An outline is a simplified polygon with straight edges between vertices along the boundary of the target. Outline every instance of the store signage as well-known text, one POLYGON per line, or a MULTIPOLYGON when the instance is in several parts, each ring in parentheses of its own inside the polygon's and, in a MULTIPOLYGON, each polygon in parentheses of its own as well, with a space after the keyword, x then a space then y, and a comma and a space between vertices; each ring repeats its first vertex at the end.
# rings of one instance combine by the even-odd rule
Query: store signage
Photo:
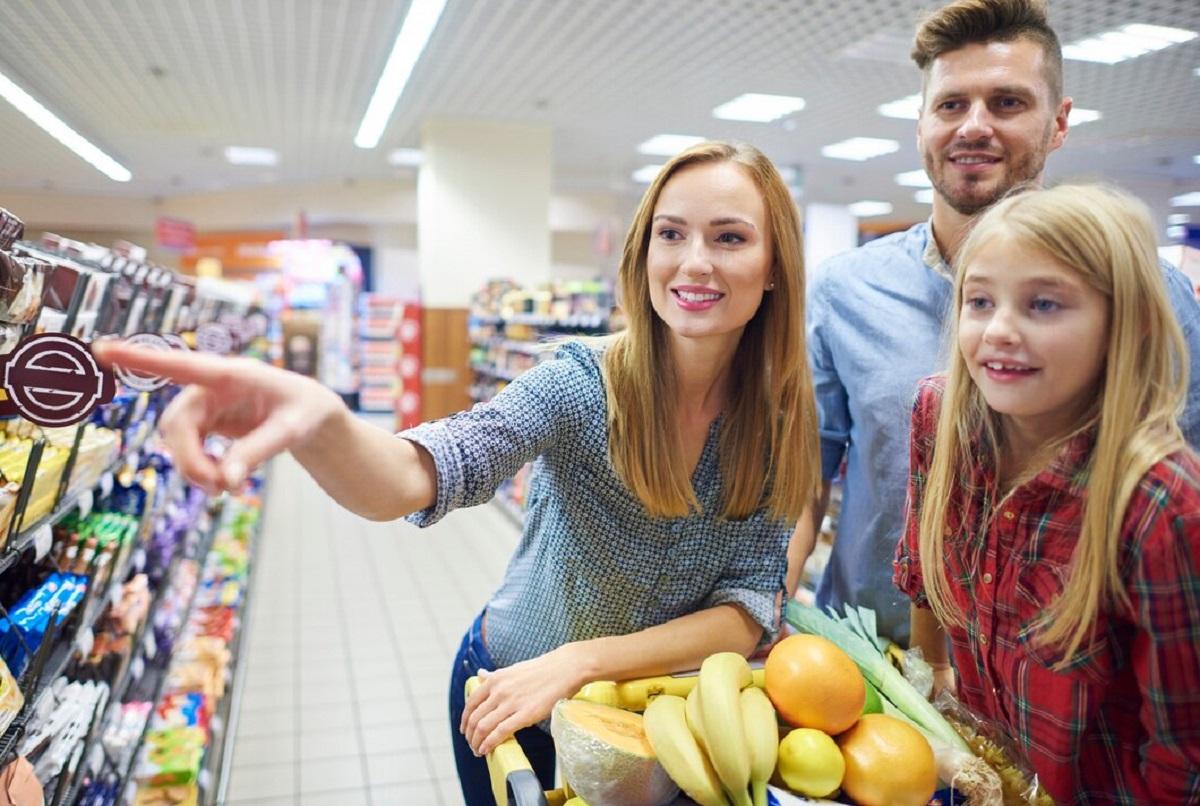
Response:
MULTIPOLYGON (((141 392, 151 392, 165 387, 170 381, 166 378, 128 369, 115 364, 113 370, 118 380, 128 388, 141 392)), ((153 333, 139 333, 130 337, 125 341, 136 346, 159 351, 182 350, 190 350, 184 341, 174 334, 164 335, 153 333)))
POLYGON ((190 222, 175 218, 159 216, 156 220, 155 227, 156 241, 162 248, 184 251, 190 251, 196 248, 196 233, 194 225, 190 222))
POLYGON ((67 426, 86 420, 98 405, 112 400, 116 386, 113 374, 98 364, 85 343, 73 337, 55 333, 44 333, 31 336, 21 341, 13 352, 0 359, 3 364, 2 377, 7 399, 0 402, 0 414, 18 414, 35 423, 46 427, 67 426))

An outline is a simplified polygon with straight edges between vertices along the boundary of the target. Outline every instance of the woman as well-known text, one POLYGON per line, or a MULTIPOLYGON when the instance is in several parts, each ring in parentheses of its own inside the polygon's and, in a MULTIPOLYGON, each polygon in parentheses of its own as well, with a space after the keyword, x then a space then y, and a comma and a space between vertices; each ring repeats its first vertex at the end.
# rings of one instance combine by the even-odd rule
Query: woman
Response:
POLYGON ((182 471, 211 489, 238 487, 250 466, 288 449, 341 505, 378 521, 404 516, 427 526, 455 507, 486 502, 503 479, 534 459, 524 534, 501 585, 462 642, 451 682, 451 713, 460 778, 467 803, 491 802, 484 755, 515 732, 544 784, 551 786, 554 772, 553 743, 536 726, 558 701, 591 680, 633 678, 695 668, 714 651, 750 653, 777 630, 789 534, 816 490, 819 469, 815 408, 805 349, 800 231, 793 202, 777 171, 761 153, 748 146, 706 142, 671 159, 646 192, 626 240, 618 280, 629 329, 600 343, 566 343, 555 356, 516 379, 489 403, 389 438, 348 413, 333 394, 312 382, 253 362, 137 351, 119 344, 96 346, 102 360, 191 383, 164 416, 163 431, 182 471), (204 454, 202 440, 210 432, 237 439, 220 463, 204 454), (464 703, 463 682, 482 669, 483 685, 464 703))

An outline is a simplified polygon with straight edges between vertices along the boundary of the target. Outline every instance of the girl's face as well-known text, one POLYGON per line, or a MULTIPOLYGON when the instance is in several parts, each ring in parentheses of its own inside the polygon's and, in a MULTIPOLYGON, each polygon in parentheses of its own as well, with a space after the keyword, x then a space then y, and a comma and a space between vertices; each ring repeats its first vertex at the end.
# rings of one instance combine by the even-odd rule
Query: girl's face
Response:
POLYGON ((1003 233, 986 240, 967 267, 962 290, 958 344, 971 376, 991 408, 1018 425, 1026 433, 1053 438, 1073 431, 1095 398, 1102 378, 1107 350, 1110 307, 1105 295, 1088 284, 1077 272, 1043 253, 1025 246, 1003 233))
POLYGON ((772 243, 764 200, 749 175, 734 162, 720 162, 689 166, 674 174, 662 189, 653 214, 647 258, 647 271, 653 308, 676 338, 737 341, 746 325, 758 309, 767 286, 771 283, 772 243))

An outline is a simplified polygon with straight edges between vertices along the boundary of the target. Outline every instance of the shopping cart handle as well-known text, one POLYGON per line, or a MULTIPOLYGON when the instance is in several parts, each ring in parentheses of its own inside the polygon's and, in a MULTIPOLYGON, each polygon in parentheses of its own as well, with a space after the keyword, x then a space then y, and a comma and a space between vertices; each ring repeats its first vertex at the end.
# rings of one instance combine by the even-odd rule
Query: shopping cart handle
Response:
MULTIPOLYGON (((495 803, 510 806, 546 806, 545 794, 531 764, 515 737, 510 737, 487 754, 486 759, 495 803)), ((465 693, 468 698, 482 682, 473 675, 465 684, 465 693)))

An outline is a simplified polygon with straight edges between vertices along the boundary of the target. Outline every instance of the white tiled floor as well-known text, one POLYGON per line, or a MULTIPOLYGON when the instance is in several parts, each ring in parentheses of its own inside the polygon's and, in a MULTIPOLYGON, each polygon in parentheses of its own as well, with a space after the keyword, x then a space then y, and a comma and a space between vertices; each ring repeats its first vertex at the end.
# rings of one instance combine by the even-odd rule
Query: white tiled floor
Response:
POLYGON ((245 691, 236 738, 228 804, 453 806, 462 803, 450 748, 446 698, 451 663, 462 634, 499 581, 519 534, 512 522, 492 504, 453 513, 436 526, 421 531, 404 523, 375 524, 356 517, 334 504, 288 455, 275 460, 270 477, 262 538, 254 572, 245 691))

